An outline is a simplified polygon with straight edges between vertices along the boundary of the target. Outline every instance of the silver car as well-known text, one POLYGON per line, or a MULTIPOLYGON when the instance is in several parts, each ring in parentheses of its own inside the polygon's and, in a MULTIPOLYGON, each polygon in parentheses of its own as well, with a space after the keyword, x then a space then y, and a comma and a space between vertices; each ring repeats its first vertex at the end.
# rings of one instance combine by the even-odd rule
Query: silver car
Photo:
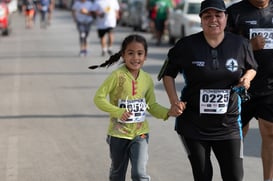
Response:
POLYGON ((168 22, 169 43, 173 45, 176 41, 176 40, 185 36, 202 31, 202 29, 200 25, 201 19, 200 21, 199 13, 201 4, 201 0, 183 0, 183 2, 177 5, 176 8, 172 9, 169 14, 168 21, 168 22))

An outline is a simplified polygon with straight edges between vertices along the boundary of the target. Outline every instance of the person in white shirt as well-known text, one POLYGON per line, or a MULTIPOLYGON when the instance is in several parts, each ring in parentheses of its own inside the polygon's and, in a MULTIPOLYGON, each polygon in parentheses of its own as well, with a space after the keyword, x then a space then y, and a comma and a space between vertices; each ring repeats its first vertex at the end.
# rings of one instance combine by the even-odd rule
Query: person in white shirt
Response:
POLYGON ((112 56, 112 47, 114 39, 113 29, 117 26, 117 21, 119 17, 119 12, 120 8, 119 5, 118 0, 96 0, 95 3, 98 8, 96 20, 97 29, 100 40, 102 51, 102 56, 103 56, 107 53, 112 56))

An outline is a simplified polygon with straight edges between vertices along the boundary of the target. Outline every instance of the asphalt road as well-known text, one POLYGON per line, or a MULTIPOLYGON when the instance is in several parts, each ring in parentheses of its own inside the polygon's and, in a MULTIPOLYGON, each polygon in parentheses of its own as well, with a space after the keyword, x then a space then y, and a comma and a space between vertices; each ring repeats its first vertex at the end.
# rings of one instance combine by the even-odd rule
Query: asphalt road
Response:
MULTIPOLYGON (((69 12, 55 10, 51 26, 46 29, 40 29, 38 20, 33 30, 24 29, 24 16, 18 13, 13 15, 13 31, 9 37, 0 37, 0 158, 0 181, 103 181, 108 180, 109 165, 110 163, 108 147, 105 141, 108 122, 108 115, 95 107, 92 101, 94 93, 99 85, 116 66, 106 69, 90 71, 86 68, 90 65, 99 63, 105 60, 100 56, 101 52, 95 28, 93 26, 89 38, 89 55, 85 58, 78 57, 79 48, 77 31, 69 12)), ((154 181, 193 181, 189 163, 183 148, 174 130, 174 119, 172 118, 165 122, 149 117, 151 129, 150 136, 149 159, 148 171, 154 181)), ((245 173, 244 180, 251 181, 262 180, 262 168, 259 155, 260 145, 260 138, 256 121, 252 121, 251 129, 245 141, 245 157, 244 161, 245 173)), ((168 99, 161 82, 156 81, 156 76, 170 47, 166 43, 160 47, 155 46, 150 34, 142 33, 149 42, 149 56, 143 68, 154 77, 157 98, 159 103, 169 107, 168 99)), ((114 50, 118 52, 121 41, 127 35, 134 32, 129 28, 118 27, 115 32, 115 41, 114 50)), ((214 163, 214 181, 220 181, 219 169, 212 154, 212 159, 214 163)), ((183 86, 183 80, 179 80, 179 87, 183 86)), ((131 173, 128 169, 128 181, 131 173)))

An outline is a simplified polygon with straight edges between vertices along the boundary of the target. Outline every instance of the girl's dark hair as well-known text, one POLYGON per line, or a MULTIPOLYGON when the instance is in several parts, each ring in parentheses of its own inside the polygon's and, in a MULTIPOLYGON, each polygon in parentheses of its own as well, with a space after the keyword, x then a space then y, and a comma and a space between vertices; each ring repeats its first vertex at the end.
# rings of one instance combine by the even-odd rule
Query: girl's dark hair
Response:
POLYGON ((147 55, 148 47, 146 40, 143 36, 136 34, 132 34, 128 36, 123 40, 120 51, 114 54, 107 60, 103 63, 99 65, 94 65, 87 68, 92 69, 94 69, 102 67, 107 67, 107 68, 117 62, 118 62, 123 53, 125 53, 125 51, 129 43, 130 44, 132 42, 136 42, 141 43, 144 47, 145 52, 147 55))

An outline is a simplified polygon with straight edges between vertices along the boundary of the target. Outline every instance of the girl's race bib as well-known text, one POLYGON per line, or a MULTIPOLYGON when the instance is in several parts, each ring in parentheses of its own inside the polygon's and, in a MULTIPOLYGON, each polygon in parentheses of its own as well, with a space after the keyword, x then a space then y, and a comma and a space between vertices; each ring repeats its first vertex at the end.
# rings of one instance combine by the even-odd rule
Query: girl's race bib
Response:
POLYGON ((127 100, 121 100, 121 98, 118 102, 118 106, 121 108, 126 108, 127 111, 132 113, 132 115, 125 121, 118 120, 119 122, 126 123, 137 123, 145 121, 146 115, 146 110, 148 107, 146 103, 145 99, 127 100))

